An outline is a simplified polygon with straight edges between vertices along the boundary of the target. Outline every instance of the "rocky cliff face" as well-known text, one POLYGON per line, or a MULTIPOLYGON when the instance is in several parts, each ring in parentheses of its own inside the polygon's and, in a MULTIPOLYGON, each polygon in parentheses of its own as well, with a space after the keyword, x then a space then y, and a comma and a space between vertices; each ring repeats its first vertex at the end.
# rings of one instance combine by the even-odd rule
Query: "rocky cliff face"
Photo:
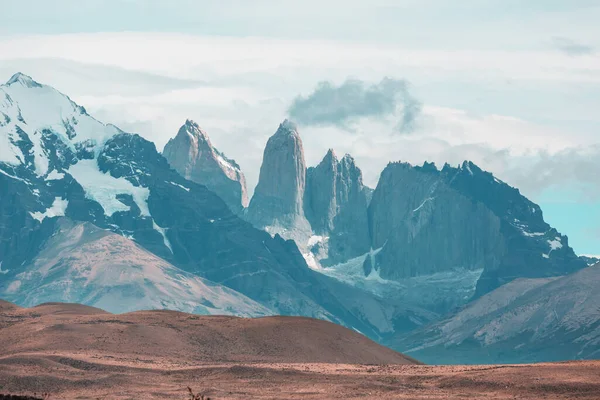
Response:
POLYGON ((258 183, 248 208, 246 218, 257 227, 264 229, 273 234, 279 233, 288 238, 307 238, 310 234, 310 227, 304 215, 303 200, 305 190, 306 168, 302 141, 295 125, 286 119, 279 127, 275 134, 269 138, 264 153, 258 183))
POLYGON ((322 265, 329 265, 345 261, 365 253, 370 249, 367 214, 368 190, 362 183, 362 173, 355 163, 353 158, 347 154, 339 161, 332 149, 329 151, 319 165, 309 168, 307 172, 307 187, 304 198, 304 206, 307 217, 315 234, 327 238, 318 244, 326 246, 325 254, 320 255, 322 265))
POLYGON ((333 220, 338 211, 336 191, 339 160, 331 148, 320 163, 315 167, 308 168, 306 175, 306 189, 304 199, 304 208, 306 216, 311 225, 313 231, 317 234, 329 234, 334 228, 333 220))
POLYGON ((457 269, 476 270, 496 261, 505 250, 500 232, 500 221, 482 204, 474 204, 462 194, 451 189, 440 179, 439 172, 433 167, 414 168, 408 164, 392 163, 383 171, 369 209, 371 234, 373 248, 382 250, 378 253, 376 267, 383 278, 395 280, 457 269))
POLYGON ((461 166, 455 169, 447 165, 440 171, 432 164, 416 167, 401 163, 390 163, 383 172, 369 207, 370 232, 373 248, 381 249, 376 258, 375 267, 383 278, 397 280, 403 278, 455 270, 483 270, 477 285, 477 294, 484 294, 517 277, 543 277, 563 275, 585 267, 568 245, 568 239, 544 222, 540 208, 522 196, 519 192, 467 161, 461 166))
POLYGON ((238 213, 248 205, 248 198, 245 178, 238 164, 233 160, 227 158, 212 145, 208 136, 195 122, 187 120, 175 137, 169 140, 164 149, 163 155, 174 169, 187 179, 204 185, 222 198, 232 211, 238 213))

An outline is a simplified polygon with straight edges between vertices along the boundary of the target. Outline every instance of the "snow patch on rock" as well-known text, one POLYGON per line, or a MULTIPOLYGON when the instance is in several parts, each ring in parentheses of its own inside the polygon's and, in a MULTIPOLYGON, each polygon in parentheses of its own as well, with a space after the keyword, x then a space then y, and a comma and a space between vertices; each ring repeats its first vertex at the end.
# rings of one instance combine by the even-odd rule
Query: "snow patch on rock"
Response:
POLYGON ((31 184, 27 181, 23 179, 16 176, 12 175, 5 171, 0 168, 0 174, 1 174, 10 178, 13 179, 20 181, 28 185, 30 185, 31 184))
POLYGON ((376 256, 384 248, 382 247, 345 262, 330 267, 312 268, 313 270, 350 285, 387 299, 394 299, 405 304, 415 305, 426 308, 433 307, 441 303, 450 303, 457 306, 466 304, 475 292, 477 282, 484 269, 473 270, 459 269, 397 280, 389 280, 382 277, 376 263, 376 256), (371 258, 370 262, 371 268, 367 275, 364 267, 367 257, 371 258))
POLYGON ((427 202, 432 201, 435 199, 432 197, 428 197, 430 198, 426 198, 417 208, 413 210, 413 213, 419 211, 427 202))
POLYGON ((142 216, 150 217, 150 214, 147 201, 149 196, 149 190, 143 187, 135 186, 128 180, 124 178, 115 178, 108 173, 104 173, 99 170, 96 160, 82 160, 70 167, 67 172, 81 185, 85 192, 86 198, 95 201, 101 205, 106 215, 111 216, 116 212, 127 212, 131 208, 118 200, 117 196, 122 194, 131 196, 140 210, 142 216))
POLYGON ((318 235, 314 235, 309 238, 307 245, 310 248, 316 245, 316 244, 325 242, 329 238, 325 236, 318 235))
POLYGON ((152 221, 153 225, 153 229, 160 233, 163 238, 163 240, 165 245, 171 252, 173 255, 173 249, 171 244, 166 235, 166 229, 161 227, 153 220, 152 221))
POLYGON ((62 216, 65 216, 65 212, 68 206, 68 200, 60 198, 61 197, 56 197, 52 205, 47 209, 43 212, 30 212, 30 215, 41 223, 46 218, 50 218, 62 216))
POLYGON ((217 160, 220 165, 227 169, 229 169, 233 171, 239 171, 239 169, 235 167, 222 156, 220 152, 215 151, 216 157, 217 160))
POLYGON ((190 191, 190 189, 184 186, 174 182, 167 182, 182 189, 188 192, 190 191))
POLYGON ((47 175, 46 180, 61 180, 66 176, 64 175, 66 174, 62 173, 57 172, 59 171, 53 170, 47 175))
POLYGON ((551 240, 547 240, 547 244, 548 243, 550 247, 550 251, 546 254, 542 254, 543 257, 549 259, 552 252, 555 250, 561 249, 563 247, 560 236, 555 238, 556 239, 551 240))
POLYGON ((4 275, 8 273, 9 272, 11 271, 9 270, 3 270, 2 267, 3 262, 1 260, 0 263, 0 274, 4 275))
POLYGON ((555 250, 559 249, 563 247, 560 237, 557 237, 553 240, 548 240, 551 250, 555 250))

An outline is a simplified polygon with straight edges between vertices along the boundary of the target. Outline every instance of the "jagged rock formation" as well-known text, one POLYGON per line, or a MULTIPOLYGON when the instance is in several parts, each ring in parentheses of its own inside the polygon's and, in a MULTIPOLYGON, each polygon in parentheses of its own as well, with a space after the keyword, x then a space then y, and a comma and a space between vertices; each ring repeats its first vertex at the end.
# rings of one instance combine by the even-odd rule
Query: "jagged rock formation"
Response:
MULTIPOLYGON (((429 162, 418 168, 404 163, 390 163, 382 173, 376 189, 372 191, 363 185, 361 172, 349 154, 339 160, 331 149, 318 165, 307 170, 304 191, 303 158, 301 142, 296 128, 286 121, 267 144, 259 183, 247 216, 256 226, 276 232, 295 240, 310 265, 315 269, 337 265, 335 272, 321 271, 328 275, 340 278, 338 271, 352 270, 353 277, 342 281, 356 281, 354 264, 363 259, 362 274, 365 279, 374 274, 380 282, 390 281, 399 282, 411 278, 453 273, 452 279, 460 290, 447 302, 435 294, 427 303, 430 310, 442 313, 467 302, 474 295, 482 295, 517 277, 547 277, 571 273, 585 266, 584 260, 577 258, 569 246, 567 237, 561 235, 544 221, 540 208, 518 192, 468 161, 456 169, 446 165, 441 171, 429 162), (298 207, 303 194, 303 213, 298 207), (435 305, 434 298, 443 302, 435 305)), ((410 282, 418 289, 421 284, 410 282)))
POLYGON ((169 140, 163 151, 163 155, 174 169, 187 179, 204 185, 222 198, 232 211, 238 213, 248 205, 248 198, 245 177, 236 161, 230 159, 213 147, 207 134, 193 121, 187 120, 175 137, 169 140))
POLYGON ((292 122, 285 120, 279 127, 274 135, 270 137, 265 148, 258 183, 248 208, 246 218, 257 227, 264 229, 273 234, 279 233, 288 238, 300 239, 310 237, 310 227, 304 215, 303 200, 305 189, 306 168, 302 141, 296 127, 292 122))
POLYGON ((351 156, 347 154, 339 161, 333 150, 329 150, 323 160, 315 167, 309 168, 307 172, 307 186, 304 198, 304 207, 306 215, 315 234, 327 237, 327 240, 322 240, 318 245, 326 245, 326 256, 320 260, 322 265, 329 265, 347 260, 365 253, 370 249, 370 242, 368 228, 367 210, 369 191, 362 183, 362 173, 351 156))
POLYGON ((568 239, 545 223, 540 209, 515 190, 467 161, 456 169, 446 165, 440 172, 433 164, 425 163, 421 168, 401 163, 390 163, 382 173, 376 190, 372 191, 363 185, 361 172, 349 154, 340 160, 331 149, 319 164, 304 171, 305 165, 301 139, 295 126, 286 120, 269 140, 265 149, 260 179, 246 216, 255 226, 295 241, 309 264, 323 273, 386 297, 400 290, 396 283, 404 284, 403 296, 392 296, 395 301, 417 300, 416 305, 436 313, 444 313, 469 301, 474 295, 480 296, 518 277, 536 278, 563 275, 585 267, 585 259, 578 259, 568 245, 568 239), (443 280, 438 290, 420 277, 443 280), (429 295, 418 301, 420 288, 427 288, 429 295), (359 274, 366 281, 360 284, 359 274), (343 270, 352 276, 344 277, 343 270), (329 271, 321 268, 336 267, 329 271))
POLYGON ((383 278, 397 280, 409 277, 454 270, 484 270, 477 284, 477 294, 484 294, 518 277, 544 277, 564 275, 584 267, 585 263, 577 258, 568 244, 568 239, 544 222, 540 208, 521 195, 519 191, 494 178, 492 174, 483 171, 471 162, 466 162, 457 169, 447 165, 440 171, 432 164, 425 163, 423 167, 414 167, 404 163, 390 163, 383 172, 369 207, 370 232, 373 248, 382 248, 376 257, 376 267, 383 278))

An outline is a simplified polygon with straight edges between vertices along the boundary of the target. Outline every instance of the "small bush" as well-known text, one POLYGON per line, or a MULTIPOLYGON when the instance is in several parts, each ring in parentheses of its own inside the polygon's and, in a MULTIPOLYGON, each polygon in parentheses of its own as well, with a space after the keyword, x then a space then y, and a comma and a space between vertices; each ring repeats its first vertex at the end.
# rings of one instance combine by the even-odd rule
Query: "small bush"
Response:
POLYGON ((189 394, 189 400, 211 400, 210 398, 203 395, 204 394, 196 393, 196 395, 190 387, 187 387, 189 394))

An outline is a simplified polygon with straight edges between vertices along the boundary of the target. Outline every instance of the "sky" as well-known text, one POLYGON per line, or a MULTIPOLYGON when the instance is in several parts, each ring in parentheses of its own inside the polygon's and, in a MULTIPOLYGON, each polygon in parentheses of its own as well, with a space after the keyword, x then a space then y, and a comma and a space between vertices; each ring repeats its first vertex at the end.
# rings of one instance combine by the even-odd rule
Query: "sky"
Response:
POLYGON ((600 3, 596 0, 368 0, 303 0, 85 0, 0 0, 0 80, 7 80, 18 70, 69 95, 99 120, 139 134, 155 142, 159 151, 189 117, 209 133, 214 145, 242 166, 251 192, 257 181, 264 145, 282 120, 289 117, 298 124, 308 165, 316 165, 330 147, 340 155, 351 153, 363 171, 365 183, 373 187, 388 161, 459 163, 467 158, 513 186, 541 206, 547 221, 564 233, 578 254, 600 254, 600 23, 600 3))

